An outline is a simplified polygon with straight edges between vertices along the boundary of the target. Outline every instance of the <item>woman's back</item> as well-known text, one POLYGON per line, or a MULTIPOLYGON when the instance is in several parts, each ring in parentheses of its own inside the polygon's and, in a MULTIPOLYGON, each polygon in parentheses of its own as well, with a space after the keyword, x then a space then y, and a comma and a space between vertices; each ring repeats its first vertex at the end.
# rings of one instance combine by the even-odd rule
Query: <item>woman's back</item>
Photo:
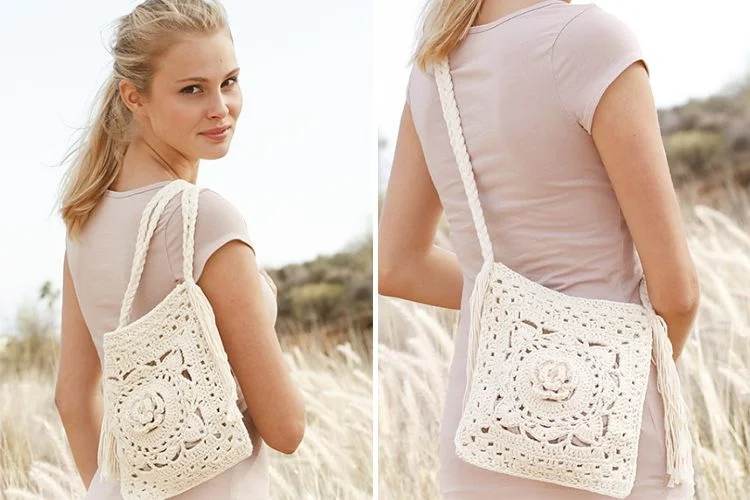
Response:
MULTIPOLYGON (((642 274, 632 241, 608 177, 590 135, 591 118, 597 100, 608 85, 624 68, 640 58, 637 43, 621 22, 595 5, 570 5, 558 0, 546 0, 501 18, 487 25, 476 26, 450 57, 457 102, 496 259, 536 282, 572 295, 638 302, 638 283, 642 274)), ((456 163, 447 138, 434 80, 414 67, 408 93, 413 120, 422 145, 427 164, 450 225, 451 241, 470 281, 482 265, 479 246, 456 163)))
MULTIPOLYGON (((139 221, 146 205, 159 189, 172 181, 164 181, 123 192, 107 191, 84 228, 79 241, 66 240, 66 254, 81 309, 101 362, 103 334, 116 329, 124 294, 130 275, 139 221)), ((147 254, 143 273, 134 301, 131 322, 139 318, 159 303, 182 279, 182 215, 180 209, 180 196, 175 196, 168 204, 158 223, 147 254)), ((241 389, 238 384, 238 405, 244 416, 254 447, 252 456, 214 478, 176 497, 185 500, 211 497, 264 499, 268 497, 268 452, 250 417, 241 389)), ((230 203, 215 192, 206 189, 200 192, 195 233, 194 278, 197 282, 209 257, 225 243, 237 239, 253 248, 244 219, 230 203)), ((87 498, 108 500, 120 498, 118 481, 112 480, 101 483, 98 474, 92 482, 87 498)), ((275 319, 277 310, 273 291, 265 280, 261 280, 271 316, 275 319)))
MULTIPOLYGON (((606 88, 629 66, 640 59, 645 65, 639 44, 625 24, 595 5, 572 5, 560 0, 545 0, 508 14, 490 23, 475 27, 450 54, 451 72, 464 134, 496 260, 537 283, 569 295, 640 303, 639 284, 643 273, 630 233, 607 172, 591 136, 593 113, 606 88)), ((455 350, 449 376, 441 434, 441 488, 447 499, 471 499, 508 497, 597 499, 604 497, 582 491, 487 471, 464 463, 456 457, 453 439, 460 416, 465 385, 469 299, 476 275, 482 263, 479 243, 456 161, 450 145, 434 78, 414 65, 406 98, 429 172, 449 224, 451 242, 464 274, 460 320, 455 336, 455 350)), ((685 489, 666 490, 663 481, 666 463, 663 410, 655 384, 656 372, 652 363, 642 424, 637 473, 632 498, 686 498, 685 489)))

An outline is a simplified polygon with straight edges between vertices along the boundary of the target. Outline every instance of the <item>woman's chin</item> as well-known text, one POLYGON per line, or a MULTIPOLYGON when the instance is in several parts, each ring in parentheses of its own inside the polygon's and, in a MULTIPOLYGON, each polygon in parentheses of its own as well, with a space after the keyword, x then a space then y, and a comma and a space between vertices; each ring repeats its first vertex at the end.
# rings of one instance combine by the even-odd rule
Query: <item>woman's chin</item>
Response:
POLYGON ((198 156, 202 159, 208 160, 212 160, 219 159, 223 157, 228 153, 229 147, 228 143, 224 144, 218 145, 210 148, 202 148, 201 154, 198 156))

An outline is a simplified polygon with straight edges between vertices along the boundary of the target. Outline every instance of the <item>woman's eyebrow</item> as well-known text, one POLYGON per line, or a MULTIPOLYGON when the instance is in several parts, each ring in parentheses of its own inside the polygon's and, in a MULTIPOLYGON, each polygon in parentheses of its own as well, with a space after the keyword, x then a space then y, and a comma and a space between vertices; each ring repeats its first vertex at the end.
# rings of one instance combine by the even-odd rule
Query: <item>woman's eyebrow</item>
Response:
MULTIPOLYGON (((183 78, 176 81, 178 83, 186 81, 191 81, 206 82, 209 80, 203 77, 189 77, 187 78, 183 78)), ((239 71, 240 67, 237 67, 225 75, 223 79, 227 78, 233 74, 239 71)))

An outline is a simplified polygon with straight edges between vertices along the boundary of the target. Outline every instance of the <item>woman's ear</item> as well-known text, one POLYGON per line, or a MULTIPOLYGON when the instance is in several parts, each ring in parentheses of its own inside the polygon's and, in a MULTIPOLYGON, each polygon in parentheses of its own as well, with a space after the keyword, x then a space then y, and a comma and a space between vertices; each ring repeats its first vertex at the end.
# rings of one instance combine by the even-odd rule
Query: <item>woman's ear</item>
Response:
POLYGON ((134 115, 143 116, 145 110, 142 96, 138 92, 132 83, 126 80, 121 80, 118 85, 119 93, 121 99, 125 105, 134 115))

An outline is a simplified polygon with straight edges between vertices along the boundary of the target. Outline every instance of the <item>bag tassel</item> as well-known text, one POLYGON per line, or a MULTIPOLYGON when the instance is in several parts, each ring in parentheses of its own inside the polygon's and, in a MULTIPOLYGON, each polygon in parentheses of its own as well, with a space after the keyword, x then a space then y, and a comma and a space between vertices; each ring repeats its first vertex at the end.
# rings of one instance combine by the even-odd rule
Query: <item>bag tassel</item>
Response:
POLYGON ((466 406, 470 391, 479 343, 481 324, 480 326, 483 302, 489 285, 492 261, 486 259, 476 277, 470 300, 470 325, 467 343, 466 384, 464 393, 463 404, 463 409, 466 406))
POLYGON ((653 340, 652 359, 655 363, 657 368, 657 387, 663 402, 665 417, 664 421, 666 442, 667 460, 666 472, 668 476, 667 486, 672 488, 684 483, 694 485, 694 473, 692 461, 691 440, 688 423, 688 411, 682 394, 680 381, 673 355, 673 349, 668 336, 668 327, 664 319, 656 313, 651 304, 646 293, 644 280, 641 292, 641 297, 643 304, 649 311, 652 326, 653 340))
POLYGON ((100 477, 102 481, 109 479, 119 479, 120 472, 117 451, 117 442, 113 432, 109 421, 111 417, 106 410, 107 406, 105 403, 105 409, 102 420, 98 453, 98 464, 100 468, 100 477))
POLYGON ((188 284, 187 288, 190 301, 195 306, 197 315, 203 329, 208 334, 206 338, 210 353, 214 360, 220 376, 224 381, 226 387, 229 392, 226 411, 230 417, 235 414, 229 411, 233 405, 235 405, 238 398, 236 385, 228 363, 228 358, 216 326, 207 324, 209 318, 213 319, 214 315, 209 302, 196 283, 191 280, 188 284))

